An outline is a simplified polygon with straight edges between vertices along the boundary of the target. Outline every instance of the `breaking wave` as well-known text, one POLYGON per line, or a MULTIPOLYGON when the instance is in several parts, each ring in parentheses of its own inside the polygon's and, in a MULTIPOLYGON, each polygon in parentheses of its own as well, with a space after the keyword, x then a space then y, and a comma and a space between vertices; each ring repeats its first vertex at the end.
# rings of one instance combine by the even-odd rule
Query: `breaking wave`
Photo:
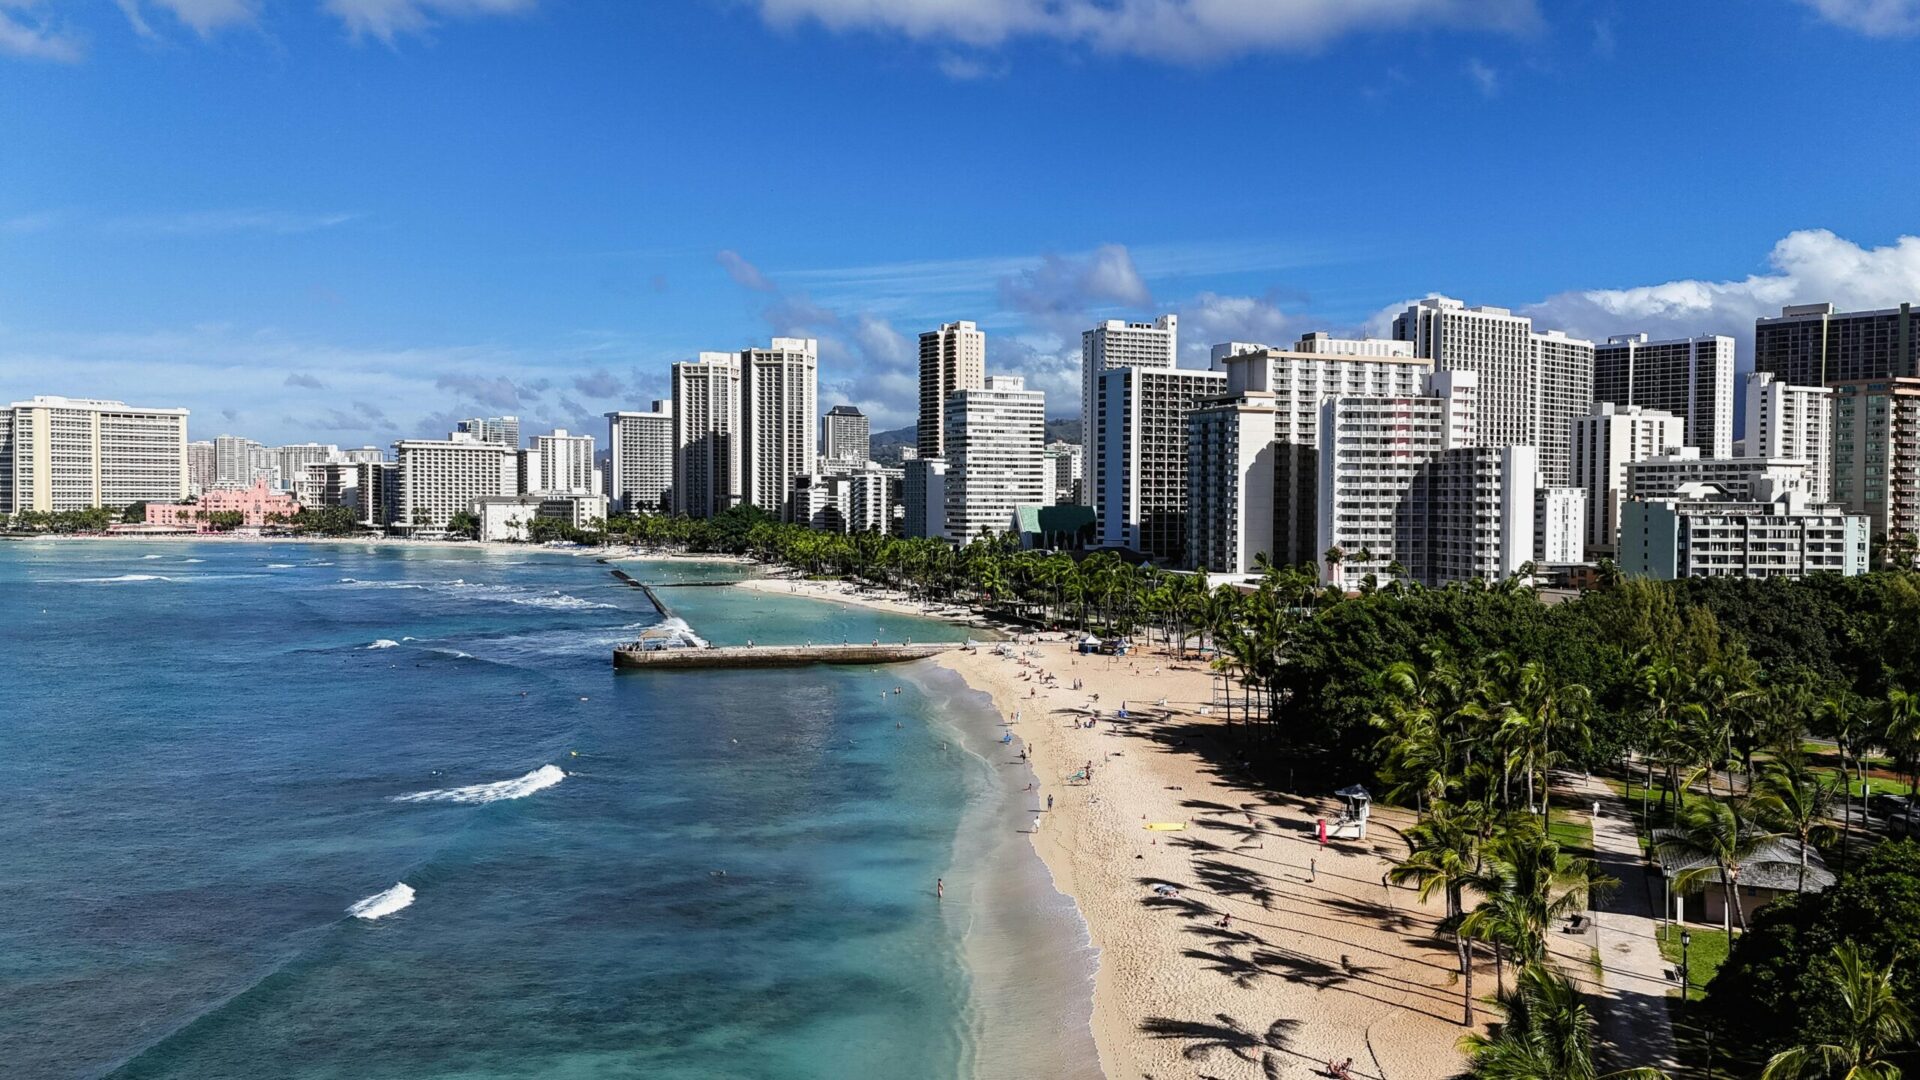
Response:
POLYGON ((482 805, 499 801, 522 798, 560 783, 568 775, 556 765, 548 764, 517 778, 456 788, 425 791, 393 797, 396 802, 441 802, 482 805))
POLYGON ((671 634, 677 641, 696 648, 707 648, 709 643, 693 631, 688 623, 677 616, 665 620, 659 624, 659 629, 671 634))
POLYGON ((366 646, 367 649, 384 649, 397 647, 398 643, 390 639, 379 639, 366 646))
POLYGON ((69 579, 69 583, 95 583, 102 584, 156 581, 173 581, 173 578, 160 575, 144 574, 124 574, 111 577, 96 577, 69 579))
POLYGON ((587 600, 556 589, 473 582, 467 582, 462 579, 430 583, 399 581, 370 581, 344 577, 340 582, 343 587, 363 589, 425 590, 439 595, 479 602, 493 602, 560 610, 614 608, 618 605, 587 600))
POLYGON ((398 883, 392 887, 367 897, 351 905, 346 911, 349 916, 369 921, 376 920, 399 911, 411 905, 415 898, 415 891, 405 883, 398 883))

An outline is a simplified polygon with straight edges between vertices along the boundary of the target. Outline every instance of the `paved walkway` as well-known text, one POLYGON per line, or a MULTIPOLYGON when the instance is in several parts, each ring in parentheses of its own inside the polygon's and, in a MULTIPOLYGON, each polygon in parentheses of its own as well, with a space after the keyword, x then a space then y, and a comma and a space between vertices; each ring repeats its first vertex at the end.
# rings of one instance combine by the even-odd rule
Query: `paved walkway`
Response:
POLYGON ((1672 1070, 1678 1066, 1666 997, 1678 985, 1666 976, 1670 966, 1659 951, 1659 881, 1647 866, 1640 849, 1630 806, 1600 781, 1572 777, 1570 786, 1587 803, 1599 802, 1600 814, 1593 820, 1595 857, 1600 872, 1621 882, 1596 910, 1595 929, 1605 997, 1597 1003, 1600 1047, 1616 1068, 1652 1066, 1672 1070))

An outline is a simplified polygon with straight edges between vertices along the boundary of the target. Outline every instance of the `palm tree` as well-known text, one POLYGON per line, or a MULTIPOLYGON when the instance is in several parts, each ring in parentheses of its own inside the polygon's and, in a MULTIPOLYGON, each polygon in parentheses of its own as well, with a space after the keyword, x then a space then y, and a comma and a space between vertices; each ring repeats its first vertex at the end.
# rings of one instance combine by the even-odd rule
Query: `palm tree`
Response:
POLYGON ((1323 557, 1330 582, 1337 586, 1341 583, 1340 568, 1346 557, 1343 549, 1336 545, 1330 547, 1324 552, 1323 557))
POLYGON ((1461 930, 1473 938, 1494 943, 1498 979, 1502 948, 1511 951, 1518 966, 1546 963, 1546 938, 1554 920, 1585 909, 1593 891, 1613 887, 1618 881, 1598 875, 1591 860, 1569 856, 1530 818, 1518 818, 1483 847, 1484 859, 1480 870, 1469 879, 1469 888, 1485 899, 1462 919, 1461 930))
POLYGON ((1423 903, 1437 892, 1445 897, 1446 917, 1439 926, 1454 936, 1463 984, 1464 1026, 1472 1027, 1474 1020, 1471 938, 1462 930, 1464 890, 1477 871, 1480 860, 1480 822, 1476 818, 1477 803, 1459 807, 1443 802, 1434 805, 1424 819, 1404 831, 1411 853, 1388 871, 1395 882, 1413 882, 1423 903))
POLYGON ((1786 758, 1770 763, 1765 769, 1757 785, 1757 806, 1761 819, 1770 826, 1797 837, 1799 844, 1799 873, 1796 892, 1804 891, 1812 834, 1825 820, 1831 805, 1832 786, 1808 769, 1803 759, 1786 758))
MULTIPOLYGON (((1908 776, 1912 791, 1920 797, 1920 695, 1894 686, 1874 707, 1876 741, 1892 756, 1897 767, 1908 776)), ((1920 799, 1909 798, 1906 811, 1906 831, 1910 836, 1913 831, 1913 804, 1920 799)))
POLYGON ((1817 975, 1831 996, 1841 1002, 1844 1019, 1838 1043, 1812 1043, 1790 1048, 1770 1058, 1759 1080, 1797 1080, 1806 1076, 1829 1077, 1839 1075, 1844 1080, 1900 1080, 1903 1071, 1885 1057, 1914 1040, 1915 1024, 1913 1013, 1898 997, 1892 981, 1893 962, 1882 968, 1869 965, 1855 941, 1849 940, 1834 948, 1830 965, 1820 965, 1817 975))
MULTIPOLYGON (((1471 1033, 1461 1038, 1459 1045, 1471 1058, 1468 1075, 1486 1080, 1600 1080, 1594 1064, 1595 1024, 1581 992, 1566 976, 1541 963, 1523 968, 1512 995, 1504 997, 1499 1005, 1506 1018, 1492 1034, 1471 1033)), ((1605 1075, 1634 1080, 1665 1080, 1665 1074, 1656 1069, 1640 1068, 1605 1075)))
MULTIPOLYGON (((1757 828, 1745 801, 1732 798, 1722 800, 1709 796, 1682 799, 1674 828, 1661 833, 1655 847, 1662 862, 1670 865, 1699 864, 1674 876, 1675 887, 1684 892, 1703 885, 1716 871, 1720 877, 1728 911, 1723 911, 1723 929, 1731 933, 1731 916, 1736 913, 1743 933, 1748 925, 1738 890, 1739 876, 1750 857, 1776 835, 1757 828)), ((1691 777, 1684 787, 1691 788, 1691 777)))

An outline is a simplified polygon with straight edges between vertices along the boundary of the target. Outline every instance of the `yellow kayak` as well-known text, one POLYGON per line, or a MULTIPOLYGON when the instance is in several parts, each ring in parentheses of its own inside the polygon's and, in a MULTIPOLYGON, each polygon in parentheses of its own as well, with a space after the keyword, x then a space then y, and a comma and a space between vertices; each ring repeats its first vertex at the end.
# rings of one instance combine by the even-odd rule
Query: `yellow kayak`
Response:
POLYGON ((1184 831, 1187 827, 1185 823, 1179 822, 1154 822, 1145 824, 1144 828, 1151 831, 1184 831))

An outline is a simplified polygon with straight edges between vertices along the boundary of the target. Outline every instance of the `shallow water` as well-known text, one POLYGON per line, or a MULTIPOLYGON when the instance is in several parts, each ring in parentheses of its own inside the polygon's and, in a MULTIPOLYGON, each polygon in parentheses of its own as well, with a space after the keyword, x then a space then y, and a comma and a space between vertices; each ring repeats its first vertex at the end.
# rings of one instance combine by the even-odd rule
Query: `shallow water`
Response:
MULTIPOLYGON (((1039 1037, 1085 1028, 1086 936, 1025 845, 1009 845, 1018 784, 992 752, 996 721, 981 697, 927 667, 614 674, 608 650, 659 619, 644 597, 586 558, 381 545, 0 543, 0 791, 0 1058, 9 1077, 938 1077, 1027 1073, 993 1051, 1035 1044, 1019 1060, 1060 1076, 1039 1037), (1011 955, 1023 956, 1029 977, 1007 980, 1011 955), (948 875, 948 904, 930 893, 948 875)), ((673 610, 714 642, 957 638, 964 632, 919 619, 719 587, 663 590, 673 610)), ((734 568, 622 563, 636 578, 718 581, 734 568)), ((1091 1048, 1070 1034, 1059 1054, 1083 1064, 1091 1048)))

